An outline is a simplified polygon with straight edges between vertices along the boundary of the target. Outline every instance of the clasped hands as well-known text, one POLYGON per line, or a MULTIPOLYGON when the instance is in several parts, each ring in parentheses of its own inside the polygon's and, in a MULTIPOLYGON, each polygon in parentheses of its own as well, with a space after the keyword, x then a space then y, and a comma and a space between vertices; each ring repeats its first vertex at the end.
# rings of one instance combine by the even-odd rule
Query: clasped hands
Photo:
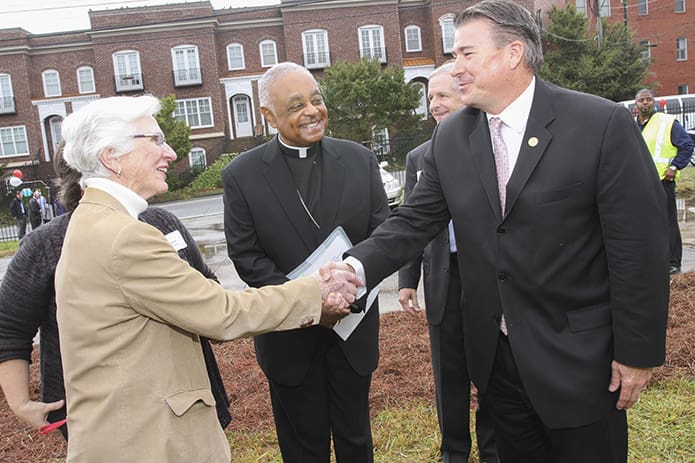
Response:
POLYGON ((319 323, 323 326, 331 328, 341 319, 351 313, 349 305, 355 301, 355 297, 358 287, 365 285, 356 275, 351 266, 341 262, 330 262, 320 268, 317 277, 321 289, 322 307, 321 317, 319 323))

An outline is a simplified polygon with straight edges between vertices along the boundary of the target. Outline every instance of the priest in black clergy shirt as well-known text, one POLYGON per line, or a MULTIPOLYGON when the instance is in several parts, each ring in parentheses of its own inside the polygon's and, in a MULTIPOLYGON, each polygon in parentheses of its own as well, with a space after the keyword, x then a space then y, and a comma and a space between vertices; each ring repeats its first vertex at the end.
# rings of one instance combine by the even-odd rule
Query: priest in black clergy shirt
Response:
MULTIPOLYGON (((310 72, 298 64, 286 62, 272 66, 259 81, 261 111, 266 119, 279 133, 272 140, 237 157, 223 170, 225 229, 228 252, 240 277, 252 288, 288 281, 287 274, 307 258, 336 227, 342 226, 353 243, 361 242, 386 218, 389 212, 376 158, 372 152, 357 143, 323 136, 329 119, 318 85, 310 72)), ((257 360, 268 380, 280 450, 285 463, 328 462, 332 436, 337 463, 367 463, 373 461, 368 399, 371 375, 378 363, 379 309, 376 301, 350 337, 345 342, 333 331, 322 327, 265 334, 255 338, 257 360)))

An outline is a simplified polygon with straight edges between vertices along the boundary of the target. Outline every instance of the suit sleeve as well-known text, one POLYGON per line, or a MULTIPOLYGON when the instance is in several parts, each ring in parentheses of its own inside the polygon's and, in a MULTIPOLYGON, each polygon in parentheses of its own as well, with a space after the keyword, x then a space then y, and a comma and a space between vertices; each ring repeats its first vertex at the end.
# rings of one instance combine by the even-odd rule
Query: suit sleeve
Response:
POLYGON ((321 291, 317 280, 313 277, 298 278, 282 286, 268 286, 258 289, 247 289, 243 291, 226 291, 218 284, 206 278, 180 258, 162 235, 156 229, 134 222, 121 230, 113 243, 111 251, 113 258, 111 269, 128 306, 141 315, 210 338, 224 340, 253 336, 271 331, 297 329, 311 321, 312 325, 318 323, 321 313, 321 291))
MULTIPOLYGON (((282 272, 259 244, 255 225, 243 192, 229 166, 222 173, 223 180, 224 226, 228 255, 233 262, 240 278, 251 287, 260 287, 270 284, 281 284, 288 281, 286 274, 282 272)), ((283 233, 279 229, 277 233, 283 233)))
MULTIPOLYGON (((421 269, 422 255, 420 255, 400 269, 398 275, 398 289, 404 288, 417 289, 421 275, 421 269)), ((408 200, 417 181, 417 167, 414 157, 416 152, 412 151, 407 154, 406 161, 406 175, 405 182, 404 201, 408 200)))
POLYGON ((608 122, 602 147, 597 183, 597 205, 609 271, 611 304, 614 338, 614 357, 618 362, 634 367, 653 367, 662 364, 665 356, 665 341, 669 292, 667 228, 665 213, 665 195, 653 162, 639 130, 624 108, 616 108, 608 122))

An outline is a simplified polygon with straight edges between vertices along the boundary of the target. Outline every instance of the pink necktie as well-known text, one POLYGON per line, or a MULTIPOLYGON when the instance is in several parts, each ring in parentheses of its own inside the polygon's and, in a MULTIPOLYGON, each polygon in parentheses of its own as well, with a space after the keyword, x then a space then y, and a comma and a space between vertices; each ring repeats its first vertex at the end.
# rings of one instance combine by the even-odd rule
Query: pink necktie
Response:
POLYGON ((506 187, 509 176, 509 170, 507 149, 501 133, 503 123, 499 117, 492 117, 489 121, 489 125, 491 129, 493 150, 498 182, 498 190, 502 215, 505 213, 506 197, 506 187))
MULTIPOLYGON (((506 186, 509 175, 509 170, 507 149, 501 134, 501 129, 503 123, 499 117, 492 117, 489 121, 489 125, 491 129, 493 149, 498 183, 498 190, 502 214, 504 216, 506 200, 506 186)), ((500 331, 506 336, 508 332, 504 314, 502 314, 500 325, 500 331)))

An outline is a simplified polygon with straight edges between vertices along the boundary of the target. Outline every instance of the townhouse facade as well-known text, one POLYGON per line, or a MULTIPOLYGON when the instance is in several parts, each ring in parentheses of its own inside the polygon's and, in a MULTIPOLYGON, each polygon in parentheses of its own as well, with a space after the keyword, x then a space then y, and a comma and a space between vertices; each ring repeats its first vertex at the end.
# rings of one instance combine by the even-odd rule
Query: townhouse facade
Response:
POLYGON ((418 111, 427 118, 425 95, 428 73, 449 58, 453 42, 453 13, 473 2, 454 0, 283 0, 281 4, 266 7, 214 9, 209 1, 142 7, 89 11, 91 29, 47 34, 32 34, 20 28, 0 30, 0 163, 3 181, 7 183, 14 169, 21 169, 26 180, 51 178, 52 159, 61 140, 60 131, 63 119, 69 114, 95 99, 117 95, 136 95, 145 92, 161 98, 174 93, 177 103, 175 117, 186 122, 191 129, 192 148, 178 168, 204 167, 223 153, 244 151, 275 132, 262 117, 259 107, 258 80, 270 66, 283 61, 293 61, 302 64, 320 78, 324 69, 340 61, 355 61, 362 57, 377 58, 383 63, 403 65, 406 80, 422 88, 423 99, 418 111))

